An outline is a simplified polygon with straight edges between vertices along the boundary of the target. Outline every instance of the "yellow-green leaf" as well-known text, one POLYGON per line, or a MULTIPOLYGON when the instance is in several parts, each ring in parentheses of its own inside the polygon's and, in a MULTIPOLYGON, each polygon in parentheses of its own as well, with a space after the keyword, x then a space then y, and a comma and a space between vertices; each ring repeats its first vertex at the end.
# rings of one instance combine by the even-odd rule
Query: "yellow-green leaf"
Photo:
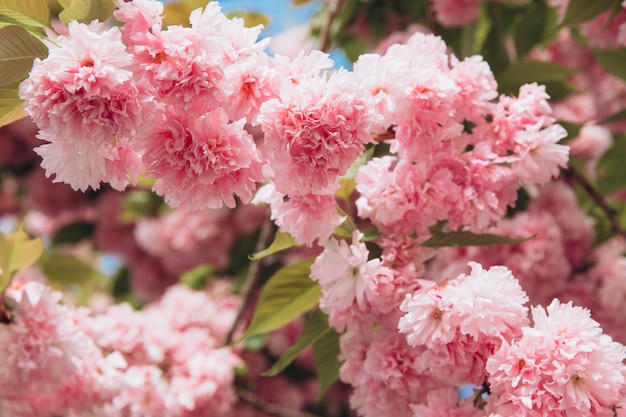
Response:
POLYGON ((269 247, 250 256, 249 259, 255 261, 263 258, 272 254, 289 248, 295 245, 295 239, 288 233, 280 231, 277 231, 273 241, 269 247))
POLYGON ((18 88, 19 84, 16 83, 11 85, 3 87, 0 87, 0 127, 11 123, 26 116, 23 105, 23 101, 18 97, 18 88))
POLYGON ((7 26, 0 29, 0 56, 0 87, 23 80, 28 76, 35 58, 43 58, 47 56, 48 50, 44 44, 30 34, 24 29, 18 26, 7 26))
POLYGON ((243 19, 245 26, 250 28, 255 26, 262 25, 266 28, 270 21, 269 16, 258 12, 250 11, 237 10, 225 14, 230 19, 237 17, 243 19))
POLYGON ((189 26, 189 16, 192 11, 206 6, 208 2, 207 0, 177 0, 179 1, 168 2, 164 5, 163 20, 163 24, 165 27, 173 25, 189 26))
POLYGON ((114 0, 99 0, 99 11, 98 20, 103 21, 107 20, 113 13, 116 7, 116 1, 114 0))
POLYGON ((43 242, 40 238, 32 239, 21 229, 11 234, 6 234, 0 233, 0 292, 3 292, 10 283, 14 274, 34 264, 43 252, 43 242))
POLYGON ((100 0, 72 0, 69 4, 59 15, 60 20, 66 25, 73 20, 84 23, 88 23, 99 18, 100 12, 100 0))
POLYGON ((6 16, 11 19, 13 19, 17 22, 26 26, 45 27, 50 27, 50 13, 46 0, 0 0, 0 15, 6 16))
POLYGON ((54 251, 49 251, 44 254, 39 263, 42 270, 51 282, 62 285, 75 284, 84 285, 105 278, 105 275, 100 272, 93 266, 86 262, 71 255, 54 251))
POLYGON ((262 289, 254 316, 250 325, 241 339, 246 339, 252 336, 269 332, 280 328, 316 306, 321 296, 321 287, 309 278, 311 266, 315 258, 309 258, 295 264, 289 265, 276 272, 262 289))

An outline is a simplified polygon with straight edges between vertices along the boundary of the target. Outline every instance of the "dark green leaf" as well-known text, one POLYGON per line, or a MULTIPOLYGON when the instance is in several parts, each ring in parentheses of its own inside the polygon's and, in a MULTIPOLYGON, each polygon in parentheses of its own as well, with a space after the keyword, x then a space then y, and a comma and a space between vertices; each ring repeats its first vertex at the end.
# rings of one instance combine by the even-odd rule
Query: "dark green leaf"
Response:
POLYGON ((309 278, 311 265, 316 258, 309 258, 281 269, 273 275, 262 289, 251 324, 240 339, 246 339, 252 336, 269 332, 280 328, 316 306, 321 296, 321 287, 309 278))
POLYGON ((71 223, 60 228, 55 234, 52 240, 52 244, 54 245, 70 243, 76 243, 92 236, 95 228, 94 223, 83 221, 71 223))
POLYGON ((592 50, 595 57, 603 68, 612 74, 625 81, 626 81, 626 47, 621 49, 610 50, 596 49, 592 50))
POLYGON ((523 57, 535 46, 543 40, 551 11, 545 2, 534 2, 524 9, 524 14, 516 29, 515 36, 515 44, 518 57, 523 57))
POLYGON ((25 26, 44 27, 50 27, 50 14, 48 5, 46 0, 0 0, 0 14, 12 19, 25 26))
POLYGON ((287 249, 295 245, 295 240, 289 233, 283 232, 279 230, 276 233, 273 241, 269 247, 261 251, 250 256, 249 259, 255 261, 263 258, 270 255, 287 249))
POLYGON ((313 343, 313 352, 315 365, 320 384, 320 390, 317 397, 318 402, 322 397, 330 386, 339 379, 339 371, 341 364, 338 358, 340 353, 339 338, 339 334, 331 328, 332 331, 327 332, 313 343))
POLYGON ((443 232, 433 227, 431 229, 432 237, 422 243, 422 246, 431 247, 452 247, 475 246, 483 246, 519 243, 533 238, 534 235, 519 239, 506 237, 492 234, 476 234, 471 232, 465 231, 443 232))
POLYGON ((621 136, 616 139, 612 148, 604 154, 598 165, 597 171, 599 175, 597 182, 598 189, 603 195, 607 195, 626 187, 626 163, 624 163, 624 155, 626 155, 626 137, 621 136))
POLYGON ((610 9, 616 2, 616 0, 570 0, 563 20, 560 26, 573 26, 587 21, 610 9))
POLYGON ((550 62, 527 60, 521 60, 513 63, 504 71, 497 76, 497 79, 500 92, 507 94, 512 93, 517 93, 521 85, 528 83, 536 82, 542 84, 549 82, 562 82, 567 77, 575 73, 575 71, 560 65, 550 62))
POLYGON ((26 30, 18 26, 8 26, 0 28, 0 55, 0 88, 13 83, 21 81, 27 77, 32 67, 33 62, 35 58, 45 58, 48 53, 47 47, 40 41, 27 32, 26 30))
POLYGON ((305 324, 297 340, 279 359, 269 370, 263 373, 264 376, 273 376, 278 374, 284 370, 304 349, 330 332, 335 333, 334 329, 328 325, 328 318, 322 311, 316 310, 309 315, 305 324))
POLYGON ((129 192, 125 195, 122 204, 123 209, 119 219, 123 223, 130 223, 141 217, 150 217, 155 216, 162 212, 165 206, 163 198, 148 190, 138 190, 129 192))

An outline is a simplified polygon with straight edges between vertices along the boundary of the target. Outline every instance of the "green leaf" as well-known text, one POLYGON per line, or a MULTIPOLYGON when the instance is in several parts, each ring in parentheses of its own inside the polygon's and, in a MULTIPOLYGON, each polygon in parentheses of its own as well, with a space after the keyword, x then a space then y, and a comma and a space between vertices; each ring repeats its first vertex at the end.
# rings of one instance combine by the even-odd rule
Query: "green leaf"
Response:
POLYGON ((621 49, 606 50, 600 49, 593 49, 592 51, 595 57, 602 67, 612 74, 625 81, 626 81, 626 47, 621 49))
POLYGON ((262 375, 267 376, 275 376, 281 372, 306 348, 323 337, 330 332, 335 333, 335 331, 328 323, 328 318, 321 310, 316 310, 309 315, 301 332, 297 340, 279 359, 269 370, 265 371, 262 375))
POLYGON ((98 20, 103 22, 109 18, 113 13, 117 7, 116 0, 99 0, 99 11, 98 20))
POLYGON ((105 278, 106 276, 100 272, 93 266, 71 255, 55 251, 48 251, 42 257, 39 263, 42 270, 51 282, 62 285, 77 284, 83 285, 97 281, 105 278))
POLYGON ((216 269, 214 265, 208 264, 202 264, 182 274, 180 278, 180 282, 190 288, 196 290, 200 289, 206 286, 207 279, 214 274, 216 269))
POLYGON ((301 6, 309 3, 313 0, 291 0, 291 4, 294 6, 301 6))
POLYGON ((36 262, 43 252, 43 241, 39 238, 31 239, 21 228, 11 234, 0 233, 0 292, 3 292, 10 283, 15 273, 20 271, 32 265, 36 262))
POLYGON ((512 238, 491 234, 476 234, 471 232, 465 231, 443 232, 442 229, 445 222, 440 222, 436 225, 431 227, 430 231, 434 235, 420 245, 427 247, 452 247, 475 246, 484 246, 520 243, 535 237, 534 235, 523 238, 512 238))
POLYGON ((25 26, 44 27, 50 27, 50 14, 48 5, 46 0, 0 0, 0 14, 14 20, 20 24, 25 26))
POLYGON ((278 230, 276 233, 273 241, 269 247, 248 257, 250 260, 255 261, 263 258, 270 255, 287 249, 295 245, 295 241, 293 237, 288 233, 278 230))
POLYGON ((353 220, 339 207, 337 207, 338 214, 345 218, 344 222, 339 226, 334 229, 333 235, 344 238, 352 238, 353 233, 357 228, 353 220))
POLYGON ((120 221, 123 223, 133 223, 137 218, 146 217, 153 217, 163 212, 163 210, 166 206, 162 198, 153 192, 148 190, 136 190, 130 192, 125 195, 122 204, 122 212, 120 216, 120 221))
POLYGON ((585 22, 612 8, 616 1, 617 0, 570 0, 563 20, 561 23, 561 27, 577 25, 577 24, 585 22))
POLYGON ((340 353, 339 339, 339 335, 333 328, 332 331, 327 332, 313 343, 313 352, 315 365, 320 384, 320 390, 316 399, 319 401, 330 386, 339 379, 339 371, 341 364, 338 358, 340 353))
POLYGON ((371 146, 364 151, 351 165, 346 174, 341 177, 341 179, 355 179, 359 169, 362 166, 372 159, 375 151, 375 147, 371 146))
POLYGON ((355 180, 353 179, 340 178, 340 186, 336 193, 336 196, 348 204, 349 204, 350 197, 355 189, 356 185, 355 180))
POLYGON ((83 23, 88 23, 99 18, 100 12, 100 0, 71 0, 69 4, 59 15, 60 20, 66 25, 73 20, 83 23))
POLYGON ((19 98, 18 91, 19 83, 15 83, 4 87, 0 87, 0 128, 26 116, 22 100, 19 98))
POLYGON ((621 110, 606 118, 599 122, 599 124, 607 124, 617 122, 626 119, 626 108, 621 110))
POLYGON ((524 57, 530 50, 544 39, 545 33, 551 10, 546 3, 542 2, 539 3, 535 2, 524 9, 524 14, 517 27, 514 38, 518 57, 524 57))
POLYGON ((499 91, 505 94, 513 93, 517 93, 521 85, 528 83, 536 82, 540 84, 544 84, 548 82, 561 82, 567 77, 575 73, 576 71, 554 63, 548 62, 529 60, 521 60, 513 63, 505 70, 497 76, 499 91))
POLYGON ((55 234, 52 240, 52 244, 54 245, 79 242, 92 236, 95 229, 94 223, 85 221, 81 221, 77 222, 71 223, 60 228, 55 234))
POLYGON ((598 190, 602 195, 607 195, 626 187, 626 163, 624 163, 624 155, 626 155, 626 137, 622 136, 615 139, 614 144, 610 150, 606 152, 599 162, 597 170, 600 176, 597 181, 598 190))
POLYGON ((243 19, 245 26, 249 28, 262 25, 266 28, 270 21, 270 17, 265 14, 253 11, 235 10, 225 14, 230 19, 235 18, 239 18, 243 19))
POLYGON ((309 278, 311 266, 316 258, 310 258, 282 268, 272 276, 262 289, 254 316, 250 325, 240 340, 256 335, 269 332, 280 328, 316 306, 321 296, 321 287, 309 278))

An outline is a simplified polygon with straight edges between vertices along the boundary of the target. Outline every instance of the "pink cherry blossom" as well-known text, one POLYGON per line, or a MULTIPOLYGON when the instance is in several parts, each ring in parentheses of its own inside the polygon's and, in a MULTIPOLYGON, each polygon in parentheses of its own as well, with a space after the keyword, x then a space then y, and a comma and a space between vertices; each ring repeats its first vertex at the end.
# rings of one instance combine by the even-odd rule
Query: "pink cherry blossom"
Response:
POLYGON ((256 182, 263 180, 261 172, 261 160, 252 137, 244 130, 244 121, 230 123, 228 118, 222 110, 218 109, 198 118, 190 119, 172 115, 165 117, 161 123, 154 127, 152 136, 146 140, 143 161, 149 174, 157 178, 153 188, 160 195, 164 196, 166 202, 173 207, 183 206, 191 210, 206 208, 220 208, 223 204, 231 208, 235 206, 234 194, 248 203, 256 189, 256 182))

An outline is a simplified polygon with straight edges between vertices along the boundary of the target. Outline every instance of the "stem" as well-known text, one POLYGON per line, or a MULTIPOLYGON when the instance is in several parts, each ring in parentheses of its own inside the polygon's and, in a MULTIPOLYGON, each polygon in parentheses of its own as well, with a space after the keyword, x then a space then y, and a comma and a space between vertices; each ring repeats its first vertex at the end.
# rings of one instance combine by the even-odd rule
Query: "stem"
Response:
POLYGON ((611 225, 613 231, 626 239, 626 231, 622 226, 618 218, 618 212, 612 207, 609 204, 606 200, 586 177, 573 167, 569 167, 563 171, 565 175, 569 180, 570 185, 573 183, 577 183, 593 200, 596 204, 605 214, 611 225))
POLYGON ((318 417, 320 416, 303 411, 291 410, 275 404, 269 403, 261 399, 255 393, 240 388, 236 388, 239 398, 259 410, 280 417, 318 417))
MULTIPOLYGON (((228 345, 233 341, 233 337, 236 330, 246 311, 252 302, 254 295, 254 289, 259 279, 260 265, 260 261, 253 261, 250 265, 240 292, 242 297, 242 303, 239 308, 236 318, 231 327, 227 335, 224 345, 228 345)), ((269 217, 263 223, 255 248, 254 253, 260 252, 262 250, 267 246, 272 229, 272 222, 269 217)))
POLYGON ((330 47, 332 42, 331 37, 331 30, 332 24, 343 6, 344 0, 331 0, 330 4, 328 5, 329 11, 328 17, 322 30, 320 38, 320 50, 324 52, 328 51, 330 47))
POLYGON ((424 3, 427 25, 431 32, 435 35, 437 34, 437 30, 435 18, 435 13, 432 9, 431 0, 424 0, 424 3))

